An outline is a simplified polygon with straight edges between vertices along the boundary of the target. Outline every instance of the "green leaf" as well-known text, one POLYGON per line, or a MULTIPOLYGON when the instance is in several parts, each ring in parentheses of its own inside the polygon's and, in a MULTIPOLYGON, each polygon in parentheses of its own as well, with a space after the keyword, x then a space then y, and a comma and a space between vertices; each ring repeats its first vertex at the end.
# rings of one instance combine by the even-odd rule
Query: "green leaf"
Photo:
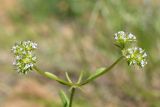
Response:
POLYGON ((62 102, 63 103, 63 107, 68 107, 69 103, 69 100, 67 96, 63 90, 61 90, 59 94, 62 102))
POLYGON ((44 72, 44 74, 48 77, 53 79, 57 81, 58 79, 59 78, 55 75, 49 72, 44 72))
POLYGON ((89 76, 90 77, 86 80, 88 81, 92 81, 93 80, 102 74, 106 68, 101 68, 97 69, 95 73, 93 75, 89 76))

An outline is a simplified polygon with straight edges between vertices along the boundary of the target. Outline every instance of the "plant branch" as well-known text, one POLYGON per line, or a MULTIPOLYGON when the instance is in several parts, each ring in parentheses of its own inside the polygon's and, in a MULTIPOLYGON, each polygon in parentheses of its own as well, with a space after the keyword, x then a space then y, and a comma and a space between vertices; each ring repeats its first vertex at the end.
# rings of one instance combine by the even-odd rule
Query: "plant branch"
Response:
POLYGON ((45 72, 39 69, 35 66, 33 67, 36 72, 48 78, 56 81, 64 85, 71 86, 73 86, 73 84, 65 81, 61 79, 55 75, 49 72, 45 72))
POLYGON ((79 86, 85 85, 86 84, 96 79, 109 71, 119 62, 123 59, 123 56, 121 56, 121 57, 117 59, 114 63, 107 68, 106 68, 99 72, 92 75, 85 81, 79 84, 79 86))
POLYGON ((75 93, 75 89, 74 86, 71 90, 71 94, 69 102, 69 106, 67 107, 72 107, 73 98, 75 93))

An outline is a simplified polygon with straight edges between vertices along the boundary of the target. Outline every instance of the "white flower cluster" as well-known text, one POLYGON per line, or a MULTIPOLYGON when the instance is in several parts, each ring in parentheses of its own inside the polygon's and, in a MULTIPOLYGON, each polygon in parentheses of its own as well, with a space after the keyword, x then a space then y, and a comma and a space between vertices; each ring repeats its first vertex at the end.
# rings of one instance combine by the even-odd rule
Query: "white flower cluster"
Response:
POLYGON ((122 49, 122 53, 123 55, 126 59, 129 65, 135 65, 135 64, 141 67, 144 67, 147 63, 147 55, 145 51, 141 48, 137 47, 135 47, 127 48, 130 47, 131 44, 128 44, 129 42, 134 43, 132 42, 136 41, 136 36, 134 36, 134 35, 130 33, 125 33, 124 31, 120 31, 116 33, 115 34, 114 39, 115 39, 117 44, 115 45, 117 45, 122 49))
POLYGON ((128 33, 128 34, 123 31, 120 31, 116 33, 115 34, 114 38, 118 44, 119 45, 124 45, 129 42, 133 42, 136 41, 136 37, 131 33, 128 33))
POLYGON ((31 41, 25 41, 17 43, 11 48, 13 49, 11 49, 14 54, 16 59, 15 60, 13 63, 13 65, 15 65, 18 72, 26 74, 28 71, 32 70, 33 67, 36 62, 36 57, 33 53, 33 49, 34 51, 37 47, 37 44, 31 41))
POLYGON ((131 65, 137 64, 138 65, 141 67, 144 67, 147 63, 147 59, 146 61, 147 55, 146 53, 142 48, 134 47, 133 48, 129 48, 122 51, 123 53, 123 54, 127 60, 128 64, 131 65))

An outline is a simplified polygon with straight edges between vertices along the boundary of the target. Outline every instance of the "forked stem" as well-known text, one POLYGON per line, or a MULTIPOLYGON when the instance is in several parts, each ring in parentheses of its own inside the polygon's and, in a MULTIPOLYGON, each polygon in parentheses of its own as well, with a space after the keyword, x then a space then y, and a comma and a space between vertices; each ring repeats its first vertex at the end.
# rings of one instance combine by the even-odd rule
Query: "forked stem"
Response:
POLYGON ((36 71, 40 74, 46 77, 54 80, 64 85, 70 86, 71 88, 71 93, 69 101, 68 107, 72 107, 73 98, 74 96, 76 87, 73 86, 75 86, 79 87, 85 85, 90 82, 96 79, 109 71, 119 62, 123 59, 123 56, 122 56, 118 59, 111 65, 107 68, 106 68, 99 73, 96 74, 95 72, 95 75, 91 76, 86 80, 84 82, 73 84, 75 83, 65 81, 65 80, 60 79, 60 78, 53 74, 48 72, 45 72, 39 69, 35 66, 33 67, 35 71, 36 71))

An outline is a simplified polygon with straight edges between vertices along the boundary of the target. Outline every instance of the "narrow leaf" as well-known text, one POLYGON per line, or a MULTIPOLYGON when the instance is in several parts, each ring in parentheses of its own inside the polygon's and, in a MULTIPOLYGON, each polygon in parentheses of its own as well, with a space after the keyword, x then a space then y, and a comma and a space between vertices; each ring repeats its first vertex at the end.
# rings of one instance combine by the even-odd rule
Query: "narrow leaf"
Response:
POLYGON ((68 82, 72 83, 72 82, 68 74, 68 72, 65 72, 66 77, 68 81, 68 82))
POLYGON ((63 103, 63 107, 68 107, 69 101, 68 97, 67 96, 63 90, 61 90, 59 94, 62 102, 63 103))
POLYGON ((78 84, 82 81, 83 77, 84 71, 81 71, 77 84, 78 82, 78 84))

